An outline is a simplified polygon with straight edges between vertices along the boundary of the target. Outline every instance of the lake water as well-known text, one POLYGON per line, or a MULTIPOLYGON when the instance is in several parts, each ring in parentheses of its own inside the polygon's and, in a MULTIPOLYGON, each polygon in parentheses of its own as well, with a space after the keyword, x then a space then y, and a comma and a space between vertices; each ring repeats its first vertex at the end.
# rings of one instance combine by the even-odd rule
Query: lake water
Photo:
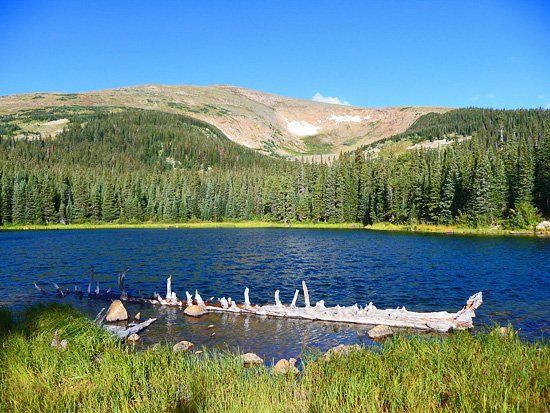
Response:
MULTIPOLYGON (((295 290, 306 279, 313 303, 323 298, 328 306, 374 303, 378 308, 403 306, 416 311, 459 310, 471 294, 483 290, 484 301, 475 320, 476 328, 496 322, 503 324, 512 323, 527 340, 546 338, 550 330, 550 240, 533 238, 448 236, 348 230, 258 229, 130 229, 126 230, 92 230, 0 232, 0 304, 17 308, 43 301, 62 301, 70 303, 89 316, 95 315, 106 303, 71 297, 58 299, 49 283, 53 281, 71 288, 76 283, 87 285, 89 266, 94 264, 101 288, 116 287, 116 271, 130 267, 126 283, 129 294, 164 292, 166 276, 173 275, 173 289, 182 297, 198 288, 203 298, 227 296, 242 301, 244 287, 249 287, 252 303, 273 302, 273 292, 280 288, 282 303, 289 303, 295 290), (38 282, 52 293, 42 295, 34 289, 32 282, 38 282)), ((129 314, 161 317, 143 336, 143 346, 153 342, 175 342, 185 339, 202 346, 252 351, 267 358, 298 357, 308 348, 326 349, 341 343, 372 343, 366 336, 367 327, 329 324, 306 321, 269 319, 260 317, 211 314, 196 320, 183 316, 182 310, 134 305, 128 305, 129 314)))

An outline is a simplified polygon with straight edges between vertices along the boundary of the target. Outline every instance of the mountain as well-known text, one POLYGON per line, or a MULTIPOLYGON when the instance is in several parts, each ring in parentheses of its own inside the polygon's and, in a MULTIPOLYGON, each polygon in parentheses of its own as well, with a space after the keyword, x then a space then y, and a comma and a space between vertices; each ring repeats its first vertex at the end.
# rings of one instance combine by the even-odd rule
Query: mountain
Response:
MULTIPOLYGON (((364 108, 323 103, 290 98, 232 86, 180 86, 145 85, 81 93, 35 93, 0 97, 0 115, 15 114, 24 110, 52 107, 95 106, 125 107, 155 110, 187 115, 215 126, 232 141, 266 154, 299 157, 311 155, 331 156, 405 132, 418 118, 430 112, 443 113, 450 109, 437 107, 364 108)), ((37 131, 44 135, 54 133, 62 129, 65 121, 60 119, 43 124, 26 125, 23 129, 29 132, 37 131)))

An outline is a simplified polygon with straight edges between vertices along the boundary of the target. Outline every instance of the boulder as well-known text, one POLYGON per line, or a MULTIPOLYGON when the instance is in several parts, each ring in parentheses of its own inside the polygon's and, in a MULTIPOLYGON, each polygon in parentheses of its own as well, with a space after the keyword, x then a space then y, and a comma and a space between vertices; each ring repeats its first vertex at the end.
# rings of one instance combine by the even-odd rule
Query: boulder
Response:
POLYGON ((194 346, 194 344, 188 341, 187 341, 184 340, 177 343, 173 346, 173 352, 176 353, 181 352, 185 352, 191 350, 194 346))
POLYGON ((290 372, 294 374, 298 374, 298 370, 295 366, 296 362, 296 359, 292 358, 288 359, 290 360, 283 359, 279 360, 274 366, 273 368, 273 372, 279 374, 286 374, 290 372))
POLYGON ((199 317, 207 313, 206 312, 201 306, 194 304, 185 308, 184 313, 185 315, 195 317, 199 317))
POLYGON ((132 333, 134 334, 130 334, 127 338, 127 341, 130 342, 136 342, 140 340, 140 336, 136 333, 132 333))
POLYGON ((380 338, 392 335, 393 334, 393 330, 388 326, 382 325, 378 325, 368 331, 368 335, 371 339, 380 338))
POLYGON ((263 359, 254 353, 246 353, 239 356, 239 357, 242 361, 245 368, 256 366, 260 366, 264 363, 263 359))
POLYGON ((508 338, 506 339, 513 337, 513 336, 518 333, 506 327, 500 327, 499 329, 499 333, 502 338, 508 338))
POLYGON ((111 303, 108 309, 105 318, 105 322, 111 322, 124 321, 128 319, 128 314, 124 306, 120 300, 116 300, 111 303))
POLYGON ((139 322, 141 319, 141 314, 139 311, 134 317, 135 320, 139 322))
POLYGON ((358 345, 345 345, 341 344, 330 349, 325 353, 324 357, 326 361, 328 361, 334 356, 343 356, 347 355, 352 351, 356 351, 362 348, 358 345))
POLYGON ((544 233, 549 232, 550 232, 550 221, 543 221, 536 225, 536 232, 544 233))

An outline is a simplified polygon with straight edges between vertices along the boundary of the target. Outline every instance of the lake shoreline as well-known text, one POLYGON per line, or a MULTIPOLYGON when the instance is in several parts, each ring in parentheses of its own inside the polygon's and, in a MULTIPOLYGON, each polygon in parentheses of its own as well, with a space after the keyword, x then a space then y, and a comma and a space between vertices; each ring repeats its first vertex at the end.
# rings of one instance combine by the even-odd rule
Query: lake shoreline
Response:
POLYGON ((424 234, 466 235, 487 236, 512 236, 535 237, 546 237, 548 236, 534 231, 535 230, 523 230, 501 229, 489 227, 474 228, 461 226, 453 226, 426 224, 395 224, 383 222, 366 226, 365 229, 375 231, 402 232, 424 234))
POLYGON ((42 224, 8 225, 0 226, 0 231, 49 230, 128 229, 203 229, 226 228, 278 228, 301 229, 363 229, 373 231, 397 232, 434 234, 457 235, 502 236, 545 237, 545 235, 531 230, 515 230, 494 228, 490 227, 474 228, 461 226, 424 224, 395 224, 384 222, 365 226, 360 223, 290 223, 263 221, 234 221, 213 222, 202 222, 165 223, 155 222, 133 223, 104 223, 60 224, 42 224))

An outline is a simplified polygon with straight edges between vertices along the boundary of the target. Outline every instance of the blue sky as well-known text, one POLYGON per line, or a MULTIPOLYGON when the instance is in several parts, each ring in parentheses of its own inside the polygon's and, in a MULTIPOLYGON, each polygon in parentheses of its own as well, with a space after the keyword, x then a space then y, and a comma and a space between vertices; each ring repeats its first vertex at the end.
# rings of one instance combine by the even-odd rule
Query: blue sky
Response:
POLYGON ((504 107, 550 107, 550 1, 356 1, 218 1, 35 1, 19 2, 0 0, 0 95, 38 91, 73 92, 149 83, 174 84, 231 84, 310 100, 314 96, 332 97, 361 106, 422 105, 504 107))

